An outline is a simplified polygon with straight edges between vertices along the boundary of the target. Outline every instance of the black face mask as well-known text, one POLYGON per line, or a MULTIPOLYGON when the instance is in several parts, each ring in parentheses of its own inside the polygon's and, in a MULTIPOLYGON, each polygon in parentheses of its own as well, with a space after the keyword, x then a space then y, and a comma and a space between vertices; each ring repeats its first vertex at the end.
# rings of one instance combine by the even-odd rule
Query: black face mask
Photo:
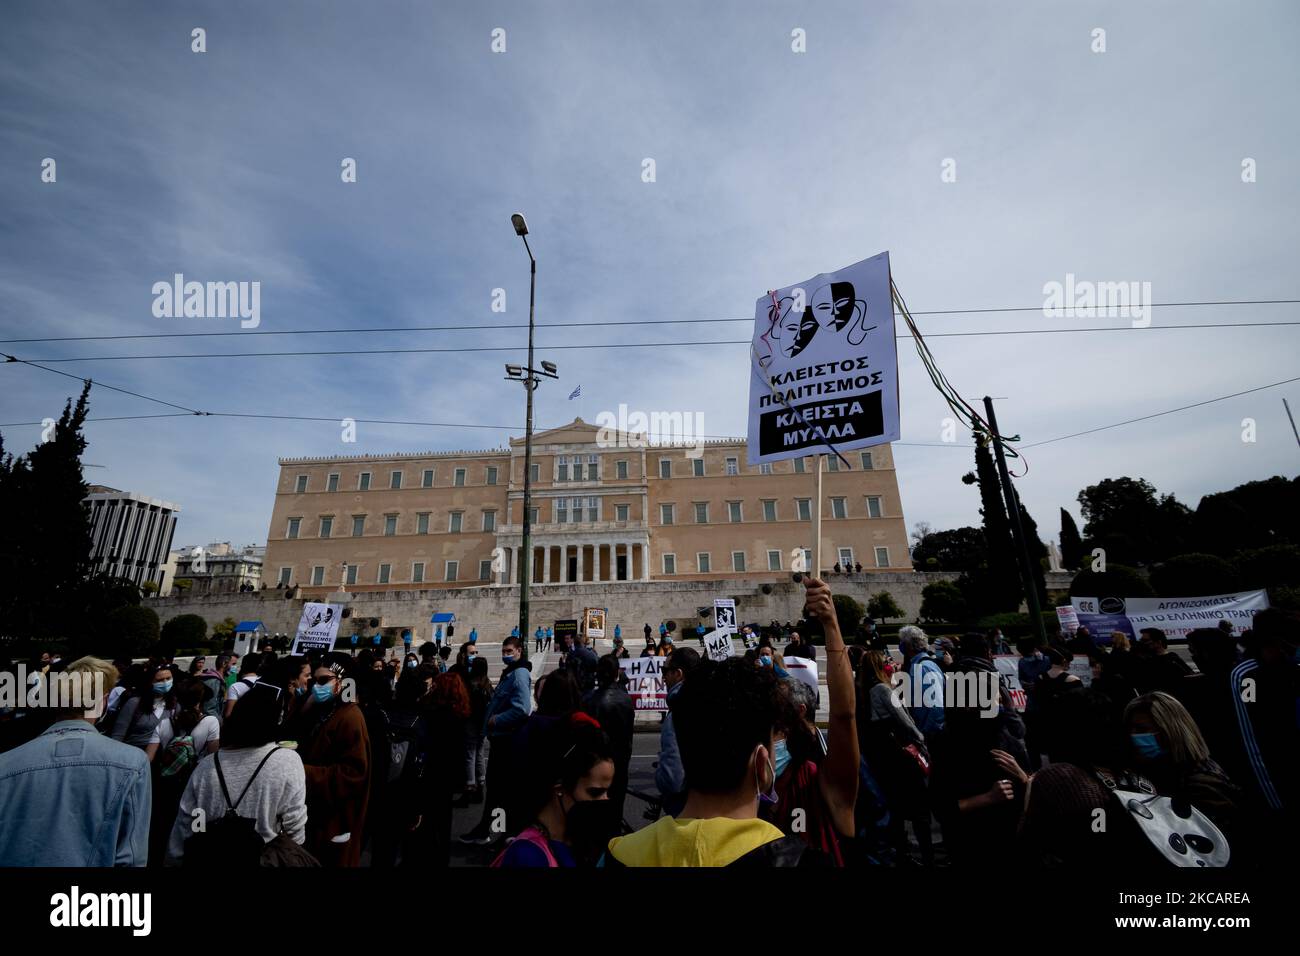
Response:
POLYGON ((567 812, 565 820, 566 840, 573 848, 578 858, 594 863, 605 849, 609 840, 620 833, 620 822, 615 814, 614 802, 607 800, 576 801, 567 812))

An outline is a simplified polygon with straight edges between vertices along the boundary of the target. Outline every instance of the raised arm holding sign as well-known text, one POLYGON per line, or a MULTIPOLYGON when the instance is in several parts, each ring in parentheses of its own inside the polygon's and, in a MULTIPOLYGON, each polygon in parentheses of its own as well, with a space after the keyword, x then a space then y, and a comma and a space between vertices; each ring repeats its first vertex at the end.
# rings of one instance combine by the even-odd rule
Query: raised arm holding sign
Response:
POLYGON ((860 755, 856 729, 855 690, 852 670, 838 625, 830 588, 818 578, 807 577, 803 580, 806 590, 805 616, 821 622, 825 636, 826 664, 829 704, 829 726, 826 758, 817 780, 837 831, 842 835, 851 837, 855 833, 854 812, 858 791, 860 755))

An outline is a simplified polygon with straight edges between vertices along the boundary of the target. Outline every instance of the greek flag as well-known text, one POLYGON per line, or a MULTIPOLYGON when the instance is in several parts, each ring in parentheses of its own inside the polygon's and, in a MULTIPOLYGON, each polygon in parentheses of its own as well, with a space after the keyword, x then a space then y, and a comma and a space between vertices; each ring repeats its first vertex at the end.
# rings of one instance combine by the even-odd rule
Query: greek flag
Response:
POLYGON ((581 384, 574 389, 572 393, 568 396, 569 400, 572 400, 579 397, 581 392, 581 384))

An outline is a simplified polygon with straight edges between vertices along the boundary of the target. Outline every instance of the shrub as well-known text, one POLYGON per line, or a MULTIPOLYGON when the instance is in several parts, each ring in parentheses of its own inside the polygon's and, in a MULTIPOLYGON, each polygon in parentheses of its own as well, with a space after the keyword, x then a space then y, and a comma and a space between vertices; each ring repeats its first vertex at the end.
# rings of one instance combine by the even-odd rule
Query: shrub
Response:
POLYGON ((160 636, 162 644, 169 649, 175 649, 181 647, 198 647, 205 641, 207 633, 207 624, 204 618, 196 614, 184 614, 170 618, 161 628, 160 636))
POLYGON ((1094 572, 1089 569, 1082 570, 1073 578, 1069 591, 1070 597, 1117 597, 1122 598, 1155 596, 1151 585, 1133 568, 1117 564, 1109 564, 1105 572, 1094 572))
POLYGON ((871 597, 866 606, 867 614, 874 618, 879 619, 883 622, 889 618, 903 618, 904 612, 888 591, 881 591, 871 597))
POLYGON ((1227 593, 1235 590, 1239 587, 1237 570, 1230 562, 1218 556, 1198 553, 1174 556, 1151 570, 1150 581, 1151 588, 1161 597, 1191 597, 1227 593))
POLYGON ((104 619, 103 638, 103 647, 94 650, 100 656, 110 659, 121 657, 131 658, 148 655, 158 644, 160 631, 158 614, 151 608, 129 605, 112 610, 104 619))
POLYGON ((961 588, 954 581, 939 581, 925 586, 922 591, 922 602, 920 610, 920 619, 927 622, 960 623, 967 621, 970 616, 969 607, 961 588))

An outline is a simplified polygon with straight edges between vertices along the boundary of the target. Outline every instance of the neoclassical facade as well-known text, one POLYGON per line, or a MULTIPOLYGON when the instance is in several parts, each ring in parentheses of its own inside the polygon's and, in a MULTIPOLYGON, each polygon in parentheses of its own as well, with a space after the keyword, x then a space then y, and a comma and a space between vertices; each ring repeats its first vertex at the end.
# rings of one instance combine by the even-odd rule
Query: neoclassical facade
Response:
MULTIPOLYGON (((794 552, 811 548, 813 458, 747 467, 743 439, 705 442, 698 457, 693 448, 649 446, 626 433, 604 434, 595 426, 580 420, 533 436, 531 580, 537 585, 737 577, 774 581, 788 574, 794 552)), ((344 585, 349 592, 518 584, 521 567, 524 441, 518 437, 506 449, 283 460, 270 527, 263 576, 267 586, 300 585, 308 597, 322 596, 344 585)), ((862 566, 863 571, 910 571, 906 529, 889 445, 847 454, 851 470, 835 464, 823 476, 823 565, 862 566)))

